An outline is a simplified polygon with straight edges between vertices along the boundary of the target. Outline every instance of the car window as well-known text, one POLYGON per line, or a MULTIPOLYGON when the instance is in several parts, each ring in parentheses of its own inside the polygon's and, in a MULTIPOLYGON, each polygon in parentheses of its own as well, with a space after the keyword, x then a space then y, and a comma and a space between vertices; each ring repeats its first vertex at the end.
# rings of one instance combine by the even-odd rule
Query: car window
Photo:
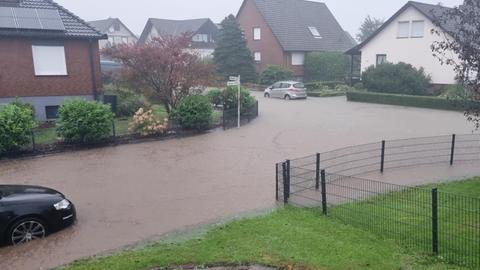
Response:
POLYGON ((282 83, 280 88, 283 88, 281 89, 286 88, 290 88, 291 86, 291 84, 287 83, 282 83))
POLYGON ((298 88, 305 88, 305 85, 302 83, 297 83, 293 85, 295 86, 293 87, 298 88))
POLYGON ((280 88, 281 84, 282 83, 275 83, 274 85, 273 83, 272 89, 275 89, 280 88))

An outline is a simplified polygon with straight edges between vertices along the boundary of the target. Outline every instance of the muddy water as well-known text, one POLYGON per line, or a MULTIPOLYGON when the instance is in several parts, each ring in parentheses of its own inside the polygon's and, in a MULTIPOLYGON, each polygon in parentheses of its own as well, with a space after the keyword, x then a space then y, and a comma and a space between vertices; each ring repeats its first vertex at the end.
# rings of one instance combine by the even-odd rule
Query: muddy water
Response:
POLYGON ((387 139, 471 132, 471 125, 467 123, 461 113, 345 102, 345 98, 312 99, 305 101, 266 100, 260 97, 260 118, 239 130, 219 131, 191 138, 77 152, 19 161, 3 161, 0 165, 0 183, 45 185, 62 191, 76 204, 78 211, 78 222, 74 227, 38 242, 18 247, 0 248, 0 269, 43 269, 58 266, 79 258, 109 251, 181 228, 256 209, 268 208, 274 206, 274 163, 287 157, 293 158, 348 145, 372 142, 387 139))

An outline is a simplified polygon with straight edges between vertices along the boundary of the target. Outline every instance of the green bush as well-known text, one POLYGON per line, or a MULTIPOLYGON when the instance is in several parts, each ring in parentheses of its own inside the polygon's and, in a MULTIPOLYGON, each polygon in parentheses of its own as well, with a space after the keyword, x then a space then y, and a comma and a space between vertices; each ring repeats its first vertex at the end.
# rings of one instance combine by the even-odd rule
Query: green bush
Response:
POLYGON ((3 106, 0 107, 0 154, 15 151, 30 143, 32 131, 37 125, 32 114, 32 111, 28 107, 15 105, 14 103, 3 106))
POLYGON ((179 125, 185 129, 190 129, 203 130, 208 129, 210 121, 212 117, 213 111, 210 101, 208 97, 197 95, 189 96, 182 99, 177 106, 171 113, 171 118, 175 124, 179 125))
POLYGON ((145 108, 149 107, 149 105, 145 98, 141 95, 127 88, 110 85, 105 86, 105 94, 113 95, 117 95, 117 117, 131 117, 141 108, 145 108))
POLYGON ((81 99, 73 99, 65 102, 59 109, 59 119, 57 123, 57 134, 67 142, 76 143, 88 143, 98 141, 111 135, 112 123, 114 116, 109 105, 105 105, 94 101, 89 101, 81 99))
POLYGON ((443 98, 427 96, 406 95, 392 94, 374 93, 354 91, 348 91, 347 94, 347 100, 350 101, 364 102, 382 104, 405 106, 425 108, 461 111, 465 109, 465 104, 457 102, 443 98))
POLYGON ((307 54, 305 58, 305 82, 320 81, 339 81, 344 82, 348 75, 350 68, 350 58, 342 53, 328 52, 313 52, 307 54))
MULTIPOLYGON (((238 105, 238 88, 236 87, 229 87, 223 92, 224 104, 224 110, 232 110, 237 109, 238 105)), ((240 96, 241 98, 241 112, 242 114, 247 112, 250 108, 255 105, 255 98, 251 95, 249 90, 242 87, 240 96)))
POLYGON ((223 91, 220 89, 211 89, 207 94, 207 96, 212 104, 217 107, 218 106, 223 104, 223 91))
POLYGON ((289 80, 293 79, 294 75, 293 71, 290 70, 281 66, 275 65, 269 65, 261 74, 259 79, 259 83, 262 85, 271 85, 279 81, 289 80))
POLYGON ((394 94, 417 95, 428 95, 431 80, 429 76, 426 75, 423 68, 417 69, 410 64, 402 63, 395 64, 389 63, 369 67, 362 75, 362 81, 365 88, 370 92, 390 93, 394 94))
POLYGON ((469 97, 468 96, 466 91, 464 87, 460 85, 456 84, 458 85, 451 85, 447 87, 445 91, 442 95, 442 97, 453 100, 464 100, 469 97))
POLYGON ((36 111, 34 106, 32 104, 24 102, 19 98, 16 98, 14 102, 10 103, 29 110, 30 110, 33 117, 35 118, 36 111))

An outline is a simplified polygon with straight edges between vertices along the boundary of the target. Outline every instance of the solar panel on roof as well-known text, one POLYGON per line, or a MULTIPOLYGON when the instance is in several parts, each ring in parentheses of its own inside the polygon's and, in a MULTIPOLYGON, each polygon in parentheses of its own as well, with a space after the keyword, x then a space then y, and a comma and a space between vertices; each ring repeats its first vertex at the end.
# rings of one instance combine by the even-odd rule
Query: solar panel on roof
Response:
POLYGON ((39 30, 43 29, 35 9, 17 8, 12 8, 14 14, 16 19, 17 25, 19 29, 35 29, 39 30))
POLYGON ((37 14, 40 21, 44 29, 53 30, 65 30, 65 27, 58 11, 57 10, 47 9, 37 9, 37 14))
POLYGON ((16 27, 16 25, 13 13, 12 12, 11 8, 4 7, 0 7, 0 28, 11 28, 15 29, 16 27))
POLYGON ((40 9, 8 7, 0 7, 0 28, 24 29, 37 30, 57 30, 64 31, 65 27, 58 11, 53 9, 40 9))

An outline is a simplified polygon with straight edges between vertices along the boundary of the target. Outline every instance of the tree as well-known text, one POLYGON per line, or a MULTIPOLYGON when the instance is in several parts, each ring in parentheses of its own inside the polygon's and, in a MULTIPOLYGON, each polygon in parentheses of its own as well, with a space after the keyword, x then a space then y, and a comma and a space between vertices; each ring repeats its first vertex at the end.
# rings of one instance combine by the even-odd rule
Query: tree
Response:
POLYGON ((343 81, 345 80, 350 69, 350 63, 351 61, 348 56, 342 53, 338 52, 311 52, 306 55, 305 62, 305 81, 309 82, 328 81, 343 81))
POLYGON ((359 29, 360 32, 356 36, 358 41, 362 42, 369 38, 372 34, 384 24, 384 20, 382 19, 372 18, 369 14, 364 20, 359 29))
POLYGON ((480 128, 480 106, 478 105, 480 101, 480 2, 477 0, 465 0, 463 5, 448 10, 435 18, 435 23, 439 28, 431 31, 440 37, 440 41, 433 42, 432 47, 433 55, 438 58, 441 64, 449 65, 453 66, 459 83, 466 90, 466 110, 465 115, 469 121, 472 121, 477 129, 480 128), (450 25, 453 27, 441 27, 444 25, 450 25))
POLYGON ((125 80, 138 87, 144 96, 153 102, 164 104, 169 114, 182 98, 200 92, 194 88, 208 85, 213 80, 213 66, 201 60, 199 56, 193 51, 189 49, 191 38, 190 34, 186 33, 180 36, 170 36, 154 39, 150 42, 144 45, 122 45, 105 49, 103 52, 104 55, 120 62, 124 65, 123 75, 125 80))
POLYGON ((269 65, 261 74, 259 79, 259 83, 263 85, 270 85, 276 82, 284 80, 289 80, 293 78, 294 76, 294 72, 289 69, 281 66, 275 65, 269 65))
POLYGON ((243 33, 234 15, 230 15, 221 22, 222 28, 220 34, 220 38, 217 43, 217 47, 214 53, 214 60, 218 73, 227 78, 228 76, 241 75, 242 81, 249 82, 256 82, 257 75, 255 69, 254 59, 251 52, 247 47, 247 43, 243 33))

